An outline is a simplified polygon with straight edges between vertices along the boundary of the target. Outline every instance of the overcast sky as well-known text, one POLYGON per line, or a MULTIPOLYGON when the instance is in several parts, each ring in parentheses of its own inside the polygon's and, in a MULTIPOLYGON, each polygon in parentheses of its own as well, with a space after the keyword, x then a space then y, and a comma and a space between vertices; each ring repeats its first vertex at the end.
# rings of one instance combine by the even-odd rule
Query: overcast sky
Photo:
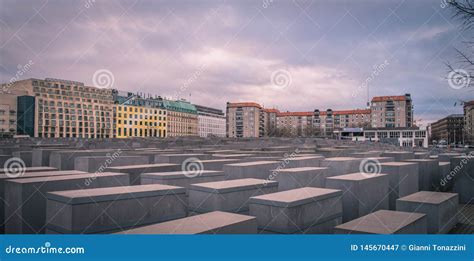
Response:
POLYGON ((9 82, 25 64, 31 64, 20 78, 57 78, 80 81, 88 85, 96 85, 169 97, 185 98, 194 103, 224 109, 227 101, 255 101, 267 107, 274 107, 284 111, 310 111, 314 110, 364 108, 367 101, 367 85, 371 96, 412 94, 415 107, 415 119, 422 122, 432 121, 452 113, 462 113, 462 107, 453 105, 459 100, 474 99, 473 88, 452 88, 446 79, 448 72, 445 62, 456 60, 454 48, 463 48, 463 43, 468 37, 441 0, 411 1, 285 1, 281 0, 231 1, 105 1, 97 0, 55 1, 37 0, 31 1, 0 1, 0 82, 9 82))

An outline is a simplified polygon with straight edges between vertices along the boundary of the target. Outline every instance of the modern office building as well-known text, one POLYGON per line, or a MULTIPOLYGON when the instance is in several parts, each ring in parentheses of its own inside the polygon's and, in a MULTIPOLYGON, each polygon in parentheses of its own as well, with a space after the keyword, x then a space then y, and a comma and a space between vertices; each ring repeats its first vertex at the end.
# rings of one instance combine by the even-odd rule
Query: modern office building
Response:
POLYGON ((349 139, 355 141, 362 141, 377 142, 391 144, 396 146, 405 147, 428 147, 428 137, 426 129, 422 129, 415 127, 409 128, 379 128, 381 129, 371 128, 366 129, 360 128, 346 128, 342 130, 333 132, 337 139, 349 139))
POLYGON ((431 124, 431 132, 430 141, 436 141, 445 140, 449 144, 455 143, 453 144, 463 143, 464 114, 453 114, 439 120, 431 124))
POLYGON ((260 137, 263 136, 261 129, 261 125, 264 124, 264 118, 261 118, 261 111, 263 110, 262 106, 256 103, 252 102, 247 102, 233 103, 227 102, 226 115, 226 127, 227 137, 244 138, 260 137))
POLYGON ((474 145, 474 100, 464 103, 464 140, 465 144, 467 144, 474 145))
POLYGON ((385 96, 373 97, 370 107, 371 111, 371 126, 374 128, 408 128, 413 126, 413 106, 411 96, 410 94, 406 94, 401 96, 385 96))
POLYGON ((163 100, 163 106, 166 111, 167 117, 167 137, 193 136, 198 136, 198 113, 196 107, 192 104, 184 100, 173 101, 171 100, 163 100))
POLYGON ((224 112, 221 110, 213 108, 197 105, 195 105, 198 115, 198 135, 201 137, 226 137, 226 118, 224 112))
MULTIPOLYGON (((76 137, 99 138, 109 138, 113 137, 113 109, 112 90, 86 86, 80 82, 49 78, 44 79, 31 79, 23 80, 8 84, 8 90, 15 94, 17 99, 16 103, 20 108, 19 112, 16 116, 20 123, 16 128, 18 134, 25 134, 36 137, 76 137), (34 120, 33 126, 31 126, 32 116, 34 120)), ((4 99, 2 94, 2 103, 9 99, 4 99)), ((9 113, 13 114, 14 109, 10 109, 9 113)))
POLYGON ((10 138, 17 134, 17 124, 18 96, 20 95, 29 94, 25 91, 15 91, 15 92, 5 89, 5 91, 0 92, 0 138, 10 138))
POLYGON ((163 138, 167 136, 167 112, 164 108, 163 101, 161 98, 151 98, 153 97, 144 98, 137 94, 115 90, 113 92, 115 105, 114 110, 114 137, 120 138, 137 137, 156 137, 163 138))

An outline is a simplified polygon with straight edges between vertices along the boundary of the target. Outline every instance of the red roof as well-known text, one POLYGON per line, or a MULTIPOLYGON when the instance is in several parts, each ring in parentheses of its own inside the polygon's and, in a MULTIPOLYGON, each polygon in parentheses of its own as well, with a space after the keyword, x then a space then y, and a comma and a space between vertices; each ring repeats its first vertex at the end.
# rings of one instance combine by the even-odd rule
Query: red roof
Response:
POLYGON ((334 115, 338 115, 355 114, 370 114, 371 112, 371 110, 369 109, 355 109, 353 110, 348 110, 334 111, 333 113, 334 115))
POLYGON ((260 104, 253 102, 239 102, 237 103, 229 103, 228 102, 227 107, 233 108, 238 107, 256 107, 262 109, 262 106, 260 104))
POLYGON ((313 112, 281 112, 277 114, 278 117, 289 116, 312 116, 313 114, 313 112))
POLYGON ((466 102, 465 101, 464 106, 474 106, 474 100, 466 102))
MULTIPOLYGON (((368 109, 355 109, 353 110, 349 110, 333 111, 333 115, 338 115, 365 114, 370 114, 372 110, 368 109)), ((276 115, 280 117, 287 116, 311 116, 315 113, 311 112, 281 112, 276 115)), ((327 113, 326 111, 322 111, 321 110, 320 115, 327 115, 327 113)))
POLYGON ((265 112, 270 113, 277 113, 277 114, 281 112, 277 109, 264 109, 265 112))
POLYGON ((404 101, 406 100, 406 96, 404 95, 400 95, 402 96, 385 96, 373 97, 372 102, 379 102, 391 100, 394 101, 404 101))

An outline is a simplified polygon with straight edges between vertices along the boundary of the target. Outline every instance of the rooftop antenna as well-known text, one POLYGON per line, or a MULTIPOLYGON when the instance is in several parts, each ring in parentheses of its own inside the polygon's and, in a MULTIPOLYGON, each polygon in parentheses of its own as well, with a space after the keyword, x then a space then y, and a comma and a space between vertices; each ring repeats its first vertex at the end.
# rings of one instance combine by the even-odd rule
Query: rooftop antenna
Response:
POLYGON ((367 85, 367 108, 370 108, 370 86, 369 88, 370 84, 369 82, 367 85))

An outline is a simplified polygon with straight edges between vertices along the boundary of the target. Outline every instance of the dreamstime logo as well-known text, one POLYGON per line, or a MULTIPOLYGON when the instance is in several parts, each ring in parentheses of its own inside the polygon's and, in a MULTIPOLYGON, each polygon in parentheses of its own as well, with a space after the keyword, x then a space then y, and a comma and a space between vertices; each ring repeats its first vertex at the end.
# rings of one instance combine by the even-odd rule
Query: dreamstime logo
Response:
POLYGON ((463 69, 455 69, 448 74, 448 82, 451 88, 456 89, 461 89, 469 86, 471 78, 470 74, 465 70, 463 69))
POLYGON ((104 172, 107 168, 111 166, 113 162, 119 158, 122 153, 122 151, 121 149, 117 149, 113 154, 107 153, 106 156, 107 157, 105 160, 94 173, 94 174, 92 177, 85 179, 84 184, 86 187, 91 185, 92 182, 96 179, 97 179, 97 176, 104 172))
POLYGON ((95 4, 95 0, 86 0, 84 5, 87 9, 91 7, 95 4))
POLYGON ((286 70, 282 69, 281 69, 274 71, 271 76, 271 83, 276 87, 282 89, 291 86, 292 82, 292 77, 290 72, 286 70))
POLYGON ((171 98, 172 99, 177 100, 179 99, 181 94, 182 94, 189 89, 190 86, 200 78, 207 68, 207 64, 202 64, 190 77, 186 79, 180 87, 178 91, 177 90, 171 98))
POLYGON ((367 77, 361 85, 353 91, 352 96, 354 98, 356 97, 358 93, 367 88, 369 84, 383 72, 390 64, 388 60, 385 60, 384 62, 378 65, 374 65, 373 68, 373 69, 369 77, 367 77))
POLYGON ((369 177, 375 176, 381 173, 381 166, 380 162, 376 159, 372 158, 367 158, 363 160, 362 160, 359 166, 359 172, 363 174, 362 175, 369 177))
POLYGON ((291 154, 285 153, 283 159, 274 170, 271 170, 271 172, 269 176, 265 181, 264 183, 265 187, 267 185, 269 181, 272 181, 276 179, 276 178, 279 174, 281 170, 286 168, 289 164, 292 159, 296 158, 300 151, 297 147, 291 154))
POLYGON ((275 0, 263 0, 262 5, 263 8, 265 9, 269 7, 274 1, 275 0))
POLYGON ((182 170, 183 171, 185 176, 189 178, 193 178, 201 175, 204 169, 203 164, 200 159, 193 157, 189 158, 188 158, 182 162, 181 166, 182 170))
POLYGON ((459 173, 463 170, 464 166, 468 164, 474 157, 474 152, 470 152, 469 154, 462 159, 460 161, 457 165, 452 167, 451 170, 448 175, 447 175, 441 179, 440 184, 440 185, 444 187, 445 186, 459 173))
POLYGON ((452 0, 441 0, 440 7, 443 9, 447 7, 448 5, 448 4, 452 3, 452 0))
POLYGON ((95 72, 92 79, 93 85, 99 88, 109 88, 113 87, 115 79, 113 74, 110 70, 104 69, 100 69, 95 72))
POLYGON ((3 84, 2 91, 4 93, 9 93, 10 91, 11 86, 16 82, 25 74, 31 69, 31 66, 35 63, 31 60, 30 60, 24 65, 18 64, 17 66, 17 70, 14 76, 9 80, 8 84, 4 85, 3 84))
POLYGON ((4 171, 5 175, 11 178, 17 178, 24 175, 26 168, 25 162, 21 159, 17 157, 15 157, 8 159, 4 164, 4 171))

